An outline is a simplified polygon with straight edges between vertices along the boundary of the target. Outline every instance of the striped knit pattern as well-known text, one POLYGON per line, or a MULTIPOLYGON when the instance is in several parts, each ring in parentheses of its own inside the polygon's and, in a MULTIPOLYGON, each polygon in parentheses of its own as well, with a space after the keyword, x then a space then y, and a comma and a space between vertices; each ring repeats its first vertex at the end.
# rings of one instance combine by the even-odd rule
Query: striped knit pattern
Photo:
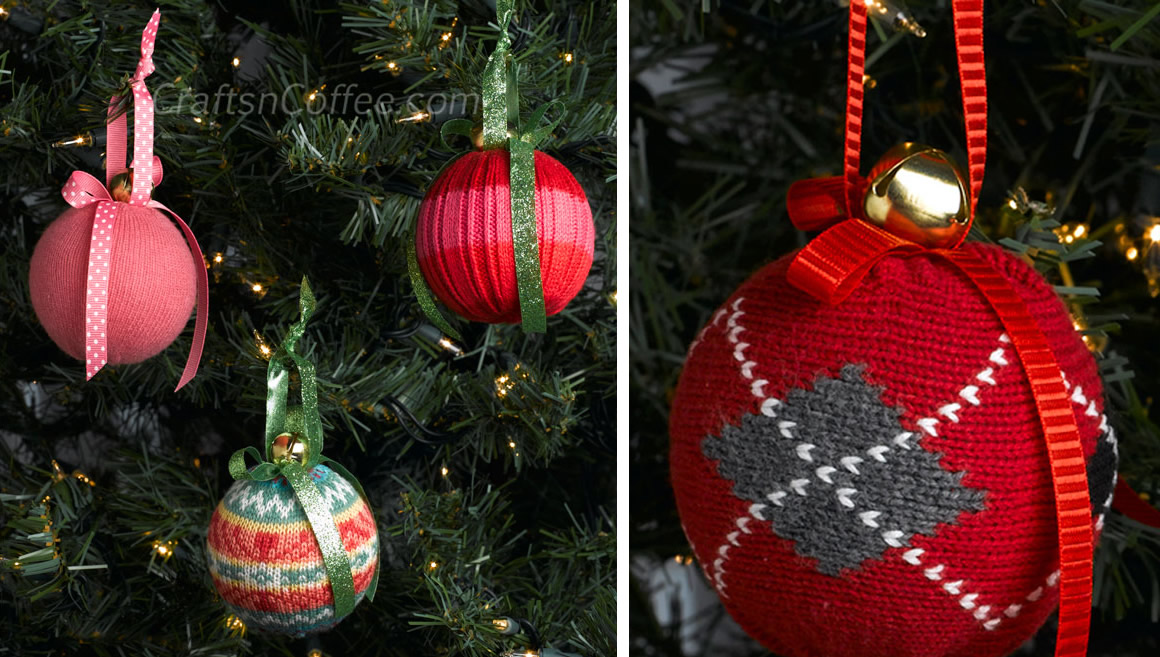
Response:
MULTIPOLYGON (((343 619, 335 617, 332 592, 320 551, 306 515, 285 477, 266 481, 236 481, 213 513, 208 534, 209 567, 216 589, 247 626, 298 637, 328 629, 343 619)), ((372 579, 378 563, 379 543, 376 522, 368 506, 349 482, 324 465, 317 465, 309 472, 329 506, 350 560, 356 591, 356 603, 361 600, 372 579)))
MULTIPOLYGON (((467 153, 448 166, 433 184, 421 205, 417 222, 416 253, 421 272, 434 294, 450 309, 468 320, 492 323, 519 323, 521 319, 511 223, 510 152, 499 149, 467 153)), ((593 262, 595 230, 589 204, 579 183, 563 164, 538 150, 534 153, 535 176, 535 205, 539 251, 546 315, 559 313, 581 291, 593 262)))

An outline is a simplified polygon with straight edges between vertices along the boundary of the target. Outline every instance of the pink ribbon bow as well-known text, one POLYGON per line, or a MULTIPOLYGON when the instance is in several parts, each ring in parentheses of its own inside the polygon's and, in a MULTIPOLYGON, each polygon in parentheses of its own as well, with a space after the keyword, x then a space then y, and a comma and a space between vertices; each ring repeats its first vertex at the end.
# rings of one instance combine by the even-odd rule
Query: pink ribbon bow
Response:
MULTIPOLYGON (((112 185, 113 178, 124 171, 127 146, 127 127, 124 113, 113 119, 120 97, 113 97, 109 104, 107 130, 106 186, 89 173, 73 171, 61 192, 66 202, 77 209, 97 203, 93 221, 86 292, 85 342, 86 380, 91 379, 107 362, 106 335, 107 303, 113 230, 121 202, 114 200, 107 187, 112 185)), ((197 272, 197 310, 194 336, 186 366, 175 390, 179 390, 196 375, 204 344, 208 317, 208 278, 201 249, 191 229, 175 212, 151 198, 152 187, 161 183, 163 173, 160 160, 153 155, 153 134, 154 104, 144 81, 155 69, 151 60, 161 13, 156 9, 142 35, 141 56, 131 84, 134 101, 134 150, 132 188, 128 204, 159 209, 171 215, 182 231, 190 248, 197 272)))

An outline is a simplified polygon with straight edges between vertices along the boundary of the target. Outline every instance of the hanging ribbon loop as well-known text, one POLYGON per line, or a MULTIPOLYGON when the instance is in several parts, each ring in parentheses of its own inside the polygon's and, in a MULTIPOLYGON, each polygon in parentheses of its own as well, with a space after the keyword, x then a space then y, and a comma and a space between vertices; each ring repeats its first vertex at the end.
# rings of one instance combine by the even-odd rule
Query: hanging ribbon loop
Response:
MULTIPOLYGON (((282 344, 270 358, 267 370, 267 392, 264 453, 251 446, 236 451, 229 460, 229 472, 235 480, 268 481, 282 476, 289 483, 306 515, 321 553, 332 590, 336 617, 344 616, 352 611, 357 600, 350 559, 344 547, 329 505, 309 473, 316 465, 326 464, 351 484, 370 509, 370 502, 357 479, 341 465, 323 456, 323 431, 318 407, 317 380, 313 363, 297 352, 297 346, 316 307, 316 301, 307 279, 303 278, 301 286, 299 305, 300 318, 290 328, 282 344), (276 459, 272 448, 278 436, 291 431, 297 441, 305 443, 305 457, 301 463, 290 458, 276 459), (292 369, 297 369, 300 383, 301 406, 289 404, 292 369), (247 456, 257 463, 252 468, 246 465, 247 456)), ((367 598, 373 601, 379 577, 378 566, 366 591, 367 598)))

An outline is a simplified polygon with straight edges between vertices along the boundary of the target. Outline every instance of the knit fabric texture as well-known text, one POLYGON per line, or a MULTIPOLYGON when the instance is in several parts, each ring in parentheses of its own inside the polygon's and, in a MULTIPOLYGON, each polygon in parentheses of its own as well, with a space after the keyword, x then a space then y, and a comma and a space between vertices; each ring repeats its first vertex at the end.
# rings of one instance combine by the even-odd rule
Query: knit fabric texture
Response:
MULTIPOLYGON (((834 307, 821 303, 785 280, 792 254, 761 268, 715 313, 690 347, 670 415, 672 483, 684 530, 704 572, 732 616, 752 636, 781 657, 999 657, 1011 653, 1043 624, 1058 602, 1059 569, 1053 490, 1046 447, 1027 377, 998 317, 972 283, 950 264, 929 254, 881 259, 849 298, 834 307)), ((1098 532, 1111 501, 1117 458, 1115 436, 1107 421, 1098 370, 1057 295, 1032 268, 998 248, 973 243, 962 246, 993 264, 1020 294, 1051 344, 1066 380, 1087 457, 1093 528, 1098 532)))
MULTIPOLYGON (((213 513, 207 538, 209 568, 216 590, 247 626, 298 637, 328 629, 343 619, 335 616, 331 586, 316 539, 304 511, 284 476, 267 481, 236 480, 213 513)), ((379 561, 379 542, 376 522, 367 504, 350 483, 324 465, 317 465, 309 472, 330 509, 351 564, 357 603, 363 599, 379 561)))
MULTIPOLYGON (((112 228, 106 323, 107 361, 110 365, 136 363, 158 354, 175 340, 188 322, 196 301, 196 269, 184 237, 170 219, 157 209, 116 203, 116 219, 112 228)), ((52 340, 64 351, 77 360, 85 360, 85 312, 90 244, 94 238, 93 219, 98 203, 84 207, 68 209, 47 228, 34 249, 29 274, 30 295, 35 313, 52 340)))
MULTIPOLYGON (((517 323, 521 322, 511 222, 510 153, 504 149, 469 152, 451 163, 435 181, 420 206, 416 237, 416 256, 424 277, 436 297, 457 314, 469 320, 491 323, 517 323)), ((581 290, 593 262, 595 231, 591 211, 582 188, 567 168, 550 156, 537 150, 534 155, 535 175, 535 203, 540 260, 546 315, 559 313, 581 290)))

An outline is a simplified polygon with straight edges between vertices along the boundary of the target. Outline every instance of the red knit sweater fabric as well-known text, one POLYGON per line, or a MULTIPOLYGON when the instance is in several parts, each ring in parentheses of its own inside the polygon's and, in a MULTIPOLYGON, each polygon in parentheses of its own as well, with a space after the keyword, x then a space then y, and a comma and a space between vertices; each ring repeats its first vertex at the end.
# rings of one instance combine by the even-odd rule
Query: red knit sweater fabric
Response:
MULTIPOLYGON (((1053 494, 1046 449, 1027 378, 998 318, 971 283, 943 260, 927 255, 883 258, 847 301, 827 307, 786 281, 791 254, 759 270, 715 313, 690 348, 670 414, 672 484, 684 529, 706 576, 735 620, 752 636, 781 657, 997 657, 1009 654, 1040 627, 1058 603, 1058 559, 1053 494)), ((1088 461, 1094 528, 1101 529, 1115 477, 1115 437, 1106 420, 1098 370, 1056 294, 1032 268, 997 248, 970 243, 962 247, 992 262, 1024 299, 1050 342, 1065 375, 1088 461)))
MULTIPOLYGON (((117 218, 113 227, 107 315, 107 361, 112 365, 140 362, 157 354, 173 342, 188 322, 196 301, 196 271, 185 239, 172 221, 159 210, 116 202, 117 218)), ((29 276, 29 285, 34 311, 52 340, 70 356, 84 361, 85 297, 93 218, 97 203, 85 207, 68 209, 47 228, 34 249, 29 276)))
MULTIPOLYGON (((492 323, 517 323, 521 322, 511 223, 509 171, 511 154, 502 149, 469 152, 450 164, 431 186, 420 208, 416 238, 417 263, 434 294, 451 310, 468 320, 492 323)), ((567 168, 550 156, 536 150, 534 157, 537 229, 546 314, 559 313, 581 290, 593 262, 595 232, 591 211, 582 188, 567 168)))

